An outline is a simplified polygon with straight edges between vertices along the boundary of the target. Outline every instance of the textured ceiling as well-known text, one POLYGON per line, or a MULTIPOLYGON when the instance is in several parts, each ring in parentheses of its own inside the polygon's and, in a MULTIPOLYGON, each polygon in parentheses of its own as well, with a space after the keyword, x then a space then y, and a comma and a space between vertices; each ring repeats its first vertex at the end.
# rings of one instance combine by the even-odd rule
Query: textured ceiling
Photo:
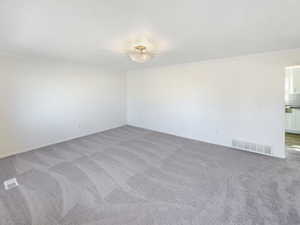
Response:
POLYGON ((300 47, 300 0, 294 0, 167 0, 76 0, 0 0, 0 51, 20 55, 29 55, 50 57, 100 65, 127 70, 152 66, 172 64, 235 56, 239 55, 300 47), (146 33, 162 44, 162 52, 150 62, 141 65, 132 62, 119 50, 120 44, 136 33, 146 33))

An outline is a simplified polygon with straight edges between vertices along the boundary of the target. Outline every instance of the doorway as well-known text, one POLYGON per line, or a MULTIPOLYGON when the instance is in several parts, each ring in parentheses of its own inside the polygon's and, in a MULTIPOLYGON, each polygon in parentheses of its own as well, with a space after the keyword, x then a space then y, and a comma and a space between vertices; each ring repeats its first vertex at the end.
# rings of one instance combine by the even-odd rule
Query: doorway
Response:
POLYGON ((300 65, 296 66, 292 66, 285 69, 285 143, 288 150, 293 150, 300 151, 300 65))

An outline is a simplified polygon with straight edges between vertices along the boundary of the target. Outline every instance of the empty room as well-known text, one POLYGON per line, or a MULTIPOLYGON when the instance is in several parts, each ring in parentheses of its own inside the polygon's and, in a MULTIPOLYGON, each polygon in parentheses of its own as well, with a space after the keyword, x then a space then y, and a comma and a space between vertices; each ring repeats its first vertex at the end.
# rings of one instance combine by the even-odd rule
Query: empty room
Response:
POLYGON ((0 225, 300 225, 300 0, 149 0, 59 0, 0 0, 0 225))

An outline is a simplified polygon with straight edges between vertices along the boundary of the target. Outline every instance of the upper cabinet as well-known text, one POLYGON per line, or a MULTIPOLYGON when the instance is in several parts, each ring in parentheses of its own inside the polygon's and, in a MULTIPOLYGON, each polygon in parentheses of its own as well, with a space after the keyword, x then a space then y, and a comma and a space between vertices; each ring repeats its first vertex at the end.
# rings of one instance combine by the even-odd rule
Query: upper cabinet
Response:
POLYGON ((285 85, 286 90, 286 94, 300 94, 300 66, 296 66, 294 67, 290 67, 286 69, 286 87, 285 85))

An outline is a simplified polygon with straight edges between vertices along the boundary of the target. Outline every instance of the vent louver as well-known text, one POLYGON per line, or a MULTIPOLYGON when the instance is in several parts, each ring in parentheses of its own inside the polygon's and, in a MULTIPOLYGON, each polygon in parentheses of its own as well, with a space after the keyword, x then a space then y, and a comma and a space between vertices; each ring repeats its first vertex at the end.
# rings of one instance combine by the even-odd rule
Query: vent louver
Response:
POLYGON ((248 151, 259 153, 261 154, 272 155, 272 151, 271 146, 248 142, 233 139, 232 142, 232 146, 235 148, 248 151))
POLYGON ((14 178, 4 181, 4 186, 5 190, 9 190, 18 186, 19 185, 16 178, 14 178))

